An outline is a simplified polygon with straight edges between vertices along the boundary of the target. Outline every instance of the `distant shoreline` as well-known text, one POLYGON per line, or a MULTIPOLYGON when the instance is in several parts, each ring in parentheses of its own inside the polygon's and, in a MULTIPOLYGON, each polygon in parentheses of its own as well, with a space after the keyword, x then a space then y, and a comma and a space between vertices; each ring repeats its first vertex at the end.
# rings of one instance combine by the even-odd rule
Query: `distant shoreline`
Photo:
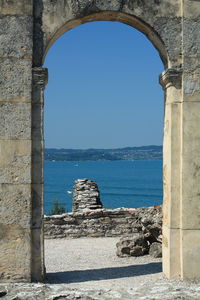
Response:
POLYGON ((49 148, 45 149, 45 161, 114 161, 149 160, 162 160, 162 146, 157 146, 152 145, 148 146, 134 147, 130 147, 111 149, 88 149, 84 150, 80 149, 61 149, 49 148))

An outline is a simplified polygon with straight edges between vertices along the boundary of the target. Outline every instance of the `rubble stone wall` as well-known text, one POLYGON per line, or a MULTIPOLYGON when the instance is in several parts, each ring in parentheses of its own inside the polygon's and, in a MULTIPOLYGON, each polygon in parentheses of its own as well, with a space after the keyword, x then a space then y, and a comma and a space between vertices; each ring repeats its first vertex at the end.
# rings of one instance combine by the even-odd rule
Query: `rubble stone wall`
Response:
POLYGON ((92 210, 63 214, 61 215, 45 216, 44 222, 45 238, 51 239, 56 238, 69 238, 92 237, 111 237, 128 235, 137 232, 141 232, 152 236, 152 239, 158 240, 157 239, 161 233, 162 219, 162 210, 161 206, 156 206, 152 207, 148 207, 135 209, 133 208, 128 209, 122 208, 111 210, 104 209, 92 210))

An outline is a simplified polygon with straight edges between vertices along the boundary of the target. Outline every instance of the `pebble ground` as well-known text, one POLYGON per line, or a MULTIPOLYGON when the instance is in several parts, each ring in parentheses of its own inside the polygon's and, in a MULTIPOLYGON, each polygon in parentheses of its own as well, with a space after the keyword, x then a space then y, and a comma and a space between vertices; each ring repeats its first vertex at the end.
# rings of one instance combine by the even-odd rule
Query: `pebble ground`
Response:
POLYGON ((118 258, 115 254, 116 249, 115 245, 119 238, 86 238, 82 239, 74 239, 45 240, 45 254, 47 274, 47 278, 45 283, 26 284, 0 284, 0 299, 7 300, 75 300, 79 299, 84 300, 110 300, 114 299, 125 300, 143 300, 141 299, 154 300, 160 299, 167 300, 200 300, 200 281, 196 282, 177 280, 167 280, 162 272, 162 264, 160 259, 153 259, 148 256, 133 258, 135 257, 118 258))

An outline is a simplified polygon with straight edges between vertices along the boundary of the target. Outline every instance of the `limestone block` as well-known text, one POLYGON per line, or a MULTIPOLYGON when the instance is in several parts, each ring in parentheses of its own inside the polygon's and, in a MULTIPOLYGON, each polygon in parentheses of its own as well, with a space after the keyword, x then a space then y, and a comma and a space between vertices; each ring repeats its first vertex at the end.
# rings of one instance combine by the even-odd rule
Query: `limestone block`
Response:
POLYGON ((190 19, 195 19, 199 18, 200 10, 199 5, 199 1, 197 0, 192 0, 188 1, 184 1, 183 10, 183 14, 185 18, 190 19))
MULTIPOLYGON (((184 71, 185 75, 189 76, 189 75, 193 76, 199 74, 200 74, 200 55, 196 55, 192 57, 191 56, 189 57, 184 57, 184 71)), ((184 76, 183 79, 183 84, 184 86, 187 82, 187 80, 184 81, 184 76)))
MULTIPOLYGON (((200 56, 200 38, 199 34, 200 30, 200 18, 196 19, 186 19, 186 17, 183 21, 183 42, 184 56, 187 57, 191 57, 200 56)), ((198 10, 198 14, 200 15, 200 7, 198 10)))
POLYGON ((41 227, 42 228, 34 229, 32 231, 32 264, 31 277, 32 281, 41 281, 43 280, 45 275, 44 256, 44 243, 43 228, 41 227))
POLYGON ((43 184, 44 180, 44 172, 43 174, 44 165, 43 167, 44 161, 43 155, 44 147, 44 140, 34 139, 32 141, 32 183, 37 184, 43 184))
POLYGON ((161 18, 156 18, 156 19, 153 25, 154 29, 156 30, 163 41, 166 49, 168 53, 171 64, 178 67, 181 63, 180 59, 181 59, 180 55, 182 51, 182 21, 181 17, 177 18, 165 17, 161 18))
POLYGON ((28 15, 32 15, 33 5, 33 4, 32 0, 17 0, 19 1, 11 0, 1 0, 0 5, 0 10, 1 14, 10 15, 28 15))
POLYGON ((44 182, 44 170, 43 172, 44 166, 44 159, 43 155, 44 147, 44 141, 36 140, 32 140, 32 183, 37 184, 43 184, 44 182))
POLYGON ((44 140, 37 139, 33 139, 32 142, 32 156, 34 156, 34 161, 36 162, 40 162, 41 160, 42 157, 43 159, 43 154, 42 152, 45 146, 43 145, 45 144, 44 140))
POLYGON ((184 101, 200 101, 199 96, 200 98, 200 66, 199 68, 192 72, 188 73, 185 72, 183 76, 184 90, 185 96, 187 97, 184 97, 184 101))
POLYGON ((147 18, 152 19, 158 17, 163 17, 167 16, 168 18, 169 14, 172 18, 174 16, 178 17, 181 16, 181 9, 179 0, 172 0, 164 1, 150 0, 148 1, 125 1, 124 5, 123 6, 123 11, 127 12, 127 13, 136 15, 138 17, 143 18, 147 18))
POLYGON ((163 271, 166 276, 170 279, 176 279, 180 277, 181 275, 181 263, 180 254, 181 256, 180 249, 180 230, 178 229, 169 229, 168 227, 164 226, 163 227, 162 250, 163 260, 163 271))
POLYGON ((167 88, 166 93, 166 104, 178 103, 182 102, 182 90, 177 88, 173 86, 169 87, 171 88, 167 88))
POLYGON ((18 183, 31 183, 31 140, 0 140, 0 183, 13 183, 17 184, 18 183))
POLYGON ((43 123, 43 111, 44 109, 42 104, 36 104, 32 105, 32 138, 35 139, 40 140, 44 140, 43 123))
POLYGON ((182 249, 182 278, 186 279, 195 280, 199 280, 200 260, 200 230, 183 230, 181 231, 182 249))
POLYGON ((1 266, 0 271, 0 281, 4 282, 6 281, 10 282, 14 282, 31 281, 31 271, 30 267, 31 257, 31 240, 30 229, 25 229, 21 226, 19 224, 15 224, 5 225, 1 223, 0 226, 0 241, 1 239, 0 248, 0 262, 1 266))
POLYGON ((44 205, 43 201, 44 185, 42 184, 32 184, 32 228, 36 229, 38 228, 42 228, 43 224, 43 212, 44 210, 43 205, 44 205))
POLYGON ((11 58, 5 59, 0 58, 0 101, 26 101, 30 102, 32 95, 32 60, 12 59, 11 58))
POLYGON ((181 120, 180 116, 181 112, 181 103, 174 103, 172 104, 167 104, 165 107, 165 121, 164 132, 163 155, 163 180, 164 200, 163 219, 163 223, 167 226, 174 229, 179 228, 180 224, 180 137, 181 139, 180 132, 181 120))
POLYGON ((4 102, 0 102, 0 139, 9 139, 7 138, 14 139, 31 139, 31 104, 29 103, 20 103, 4 102))
POLYGON ((0 57, 14 57, 18 58, 29 57, 31 60, 32 54, 32 43, 33 25, 31 16, 0 16, 0 57))
POLYGON ((32 183, 37 184, 43 184, 44 182, 44 178, 43 167, 44 169, 43 163, 44 165, 43 157, 32 156, 32 183))
POLYGON ((16 224, 17 224, 24 228, 30 228, 31 222, 31 185, 29 184, 19 185, 21 184, 0 184, 0 201, 1 205, 0 206, 1 224, 7 225, 16 224))
POLYGON ((200 144, 200 131, 197 129, 200 128, 200 103, 196 102, 184 102, 182 112, 183 110, 183 116, 182 151, 182 210, 182 218, 181 227, 184 229, 200 229, 200 184, 199 186, 200 178, 200 156, 199 152, 200 144))

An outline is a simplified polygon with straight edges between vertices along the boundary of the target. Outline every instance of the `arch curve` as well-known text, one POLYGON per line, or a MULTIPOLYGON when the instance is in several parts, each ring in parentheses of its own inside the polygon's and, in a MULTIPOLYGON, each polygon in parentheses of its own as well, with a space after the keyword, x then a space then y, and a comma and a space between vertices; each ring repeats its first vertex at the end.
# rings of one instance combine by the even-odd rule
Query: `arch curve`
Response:
POLYGON ((164 43, 161 38, 155 30, 149 25, 137 17, 125 13, 113 11, 103 11, 95 13, 82 17, 73 19, 67 22, 63 25, 53 34, 49 38, 45 46, 44 53, 42 60, 44 62, 47 53, 49 49, 53 44, 61 35, 70 30, 82 24, 95 21, 109 21, 120 22, 130 26, 136 29, 145 35, 151 42, 157 50, 166 69, 168 66, 168 54, 164 43))

